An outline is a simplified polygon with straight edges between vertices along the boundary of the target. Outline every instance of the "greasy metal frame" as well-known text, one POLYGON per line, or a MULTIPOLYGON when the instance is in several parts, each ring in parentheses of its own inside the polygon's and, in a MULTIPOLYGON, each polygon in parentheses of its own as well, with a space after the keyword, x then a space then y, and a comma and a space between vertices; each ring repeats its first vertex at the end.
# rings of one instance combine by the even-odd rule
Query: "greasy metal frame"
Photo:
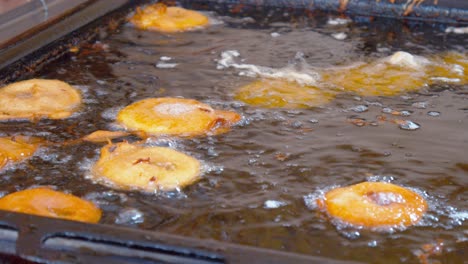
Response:
MULTIPOLYGON (((35 24, 35 19, 29 20, 29 15, 21 15, 18 19, 19 24, 29 23, 30 29, 23 32, 23 25, 19 29, 19 35, 0 43, 0 84, 4 84, 22 78, 26 78, 33 73, 51 61, 56 59, 68 53, 70 47, 96 38, 107 24, 101 19, 112 16, 124 20, 129 8, 147 1, 143 0, 116 0, 108 1, 102 0, 98 1, 94 0, 76 0, 79 4, 66 6, 68 0, 54 0, 56 9, 62 8, 62 13, 56 12, 55 16, 50 17, 40 24, 35 24)), ((13 10, 6 14, 7 18, 22 10, 26 13, 28 9, 25 5, 16 10, 13 10)), ((30 10, 30 15, 33 17, 39 14, 43 17, 43 11, 41 6, 39 10, 30 10)), ((28 8, 34 7, 33 1, 28 8)), ((0 25, 0 34, 3 34, 2 28, 0 25)))
POLYGON ((10 212, 0 211, 0 262, 3 254, 9 256, 14 256, 33 263, 170 263, 205 264, 228 263, 298 263, 352 264, 358 262, 332 260, 325 258, 252 247, 214 241, 183 237, 164 233, 98 224, 90 224, 10 212))
POLYGON ((203 5, 210 9, 215 9, 225 7, 235 11, 238 15, 251 10, 262 10, 270 8, 281 8, 302 9, 310 11, 318 10, 329 12, 337 12, 353 16, 382 17, 405 20, 432 22, 457 24, 463 26, 468 24, 468 1, 462 0, 181 0, 177 1, 187 5, 203 5))

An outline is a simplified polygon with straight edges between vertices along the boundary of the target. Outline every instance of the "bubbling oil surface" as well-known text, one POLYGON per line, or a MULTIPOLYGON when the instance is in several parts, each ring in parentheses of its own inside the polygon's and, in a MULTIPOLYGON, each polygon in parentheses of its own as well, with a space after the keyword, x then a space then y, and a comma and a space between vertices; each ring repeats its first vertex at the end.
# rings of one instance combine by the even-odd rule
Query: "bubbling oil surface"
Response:
MULTIPOLYGON (((459 255, 467 241, 466 207, 468 162, 466 158, 468 121, 468 87, 449 82, 433 85, 414 92, 388 97, 364 97, 349 93, 340 93, 327 105, 309 109, 265 109, 248 105, 233 99, 237 88, 255 80, 254 74, 239 75, 239 71, 264 70, 270 74, 289 72, 304 73, 304 65, 312 69, 383 58, 401 50, 423 57, 450 50, 464 52, 468 42, 463 36, 448 34, 437 28, 416 27, 399 31, 404 26, 388 28, 378 23, 361 25, 331 17, 323 20, 305 19, 273 21, 213 15, 219 23, 206 29, 177 34, 165 34, 137 30, 124 25, 119 32, 102 41, 109 49, 83 50, 50 65, 35 77, 59 79, 83 88, 85 106, 74 116, 65 120, 43 120, 34 124, 25 122, 0 123, 0 132, 4 135, 19 134, 41 136, 57 143, 43 148, 28 161, 0 172, 1 194, 40 185, 48 185, 91 200, 103 209, 102 223, 123 225, 199 238, 205 238, 345 260, 356 260, 375 263, 413 263, 418 261, 416 254, 425 245, 441 238, 445 243, 442 255, 432 257, 450 263, 461 263, 464 257, 459 255), (92 165, 98 158, 101 145, 86 142, 64 145, 60 143, 81 137, 99 129, 122 130, 113 123, 118 110, 138 100, 160 96, 192 98, 210 104, 213 108, 235 110, 243 115, 243 120, 228 133, 216 136, 187 139, 161 138, 146 140, 144 144, 170 147, 190 154, 203 162, 205 167, 202 180, 182 190, 155 194, 115 190, 92 181, 88 176, 92 165), (397 229, 378 232, 332 222, 317 211, 314 201, 332 188, 367 181, 385 181, 411 188, 428 200, 429 210, 420 223, 403 231, 397 229), (234 62, 240 67, 216 68, 224 51, 235 51, 243 55, 234 62), (161 67, 161 63, 177 63, 176 67, 161 67), (332 36, 343 33, 345 38, 332 36)), ((309 76, 301 75, 303 82, 315 81, 315 73, 309 76)), ((136 137, 129 136, 126 141, 138 141, 136 137)))

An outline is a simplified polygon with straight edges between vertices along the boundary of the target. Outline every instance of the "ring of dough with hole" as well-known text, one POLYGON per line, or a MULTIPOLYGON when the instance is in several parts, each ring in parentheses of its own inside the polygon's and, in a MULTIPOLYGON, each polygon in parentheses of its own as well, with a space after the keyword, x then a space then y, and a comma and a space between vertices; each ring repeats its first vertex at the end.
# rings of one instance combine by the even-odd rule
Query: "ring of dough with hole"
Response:
POLYGON ((111 187, 115 187, 119 189, 135 189, 153 193, 159 190, 168 191, 182 188, 198 180, 200 175, 201 167, 200 162, 196 159, 178 151, 165 147, 149 147, 130 144, 125 141, 120 143, 107 145, 102 148, 100 158, 94 166, 92 170, 93 176, 99 181, 111 187))
POLYGON ((12 193, 1 198, 0 199, 0 209, 5 210, 54 218, 58 218, 76 221, 95 223, 99 222, 101 215, 101 210, 92 203, 70 194, 68 194, 56 191, 43 187, 38 187, 40 188, 29 189, 12 193))
POLYGON ((14 136, 10 137, 0 137, 0 168, 1 168, 10 162, 19 162, 28 158, 33 155, 39 146, 42 142, 44 141, 38 138, 23 136, 14 136))
POLYGON ((357 184, 334 189, 327 192, 323 200, 317 200, 318 207, 326 210, 330 216, 353 225, 371 228, 382 228, 389 227, 404 228, 416 224, 423 216, 427 210, 427 203, 424 198, 412 190, 389 183, 381 182, 365 182, 357 184))
POLYGON ((172 98, 149 98, 134 103, 126 107, 119 112, 116 120, 128 130, 147 133, 151 135, 169 135, 185 137, 216 134, 222 133, 227 131, 229 127, 238 122, 241 118, 240 114, 230 111, 217 111, 213 109, 208 105, 192 99, 172 98))
POLYGON ((416 91, 428 85, 431 76, 426 71, 431 62, 426 58, 399 51, 388 57, 382 58, 369 63, 361 63, 348 66, 331 68, 327 69, 322 73, 323 81, 330 83, 341 89, 345 92, 349 92, 357 94, 361 96, 393 96, 408 92, 416 91))
POLYGON ((35 120, 48 118, 49 119, 63 119, 72 115, 80 107, 82 100, 80 92, 64 82, 57 80, 35 79, 23 81, 10 84, 0 89, 0 120, 35 120))
POLYGON ((135 14, 130 18, 130 22, 140 29, 170 33, 186 31, 205 26, 210 23, 208 17, 198 12, 178 7, 168 7, 160 2, 155 4, 146 6, 142 9, 137 7, 135 14))

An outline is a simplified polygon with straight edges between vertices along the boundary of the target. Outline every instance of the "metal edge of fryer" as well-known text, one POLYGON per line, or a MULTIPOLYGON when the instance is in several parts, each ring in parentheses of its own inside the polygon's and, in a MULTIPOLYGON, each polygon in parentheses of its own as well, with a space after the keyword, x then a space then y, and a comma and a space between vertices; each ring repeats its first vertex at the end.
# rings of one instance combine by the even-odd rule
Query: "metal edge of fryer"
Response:
POLYGON ((152 231, 133 229, 125 227, 83 223, 3 211, 0 211, 0 262, 13 258, 16 262, 19 258, 26 263, 177 263, 200 264, 237 263, 266 263, 270 264, 295 263, 353 264, 359 262, 334 260, 322 257, 306 255, 240 245, 217 241, 185 237, 152 231))
POLYGON ((37 4, 38 0, 27 3, 0 16, 0 36, 6 35, 0 38, 0 85, 19 79, 28 77, 45 65, 69 52, 70 48, 95 39, 100 35, 110 30, 112 19, 121 20, 112 24, 118 24, 122 22, 131 8, 149 0, 115 0, 111 1, 99 0, 77 0, 72 2, 65 0, 46 0, 38 1, 48 5, 37 4), (17 32, 15 36, 11 36, 12 32, 17 32), (103 18, 107 18, 105 23, 103 18), (44 10, 47 10, 46 16, 44 10))
POLYGON ((468 1, 452 0, 182 0, 176 1, 190 6, 205 6, 209 10, 226 8, 235 14, 241 14, 245 11, 253 10, 258 11, 270 8, 304 9, 311 11, 318 10, 328 12, 336 12, 352 16, 378 17, 382 17, 401 20, 431 22, 456 24, 461 26, 468 25, 468 1))

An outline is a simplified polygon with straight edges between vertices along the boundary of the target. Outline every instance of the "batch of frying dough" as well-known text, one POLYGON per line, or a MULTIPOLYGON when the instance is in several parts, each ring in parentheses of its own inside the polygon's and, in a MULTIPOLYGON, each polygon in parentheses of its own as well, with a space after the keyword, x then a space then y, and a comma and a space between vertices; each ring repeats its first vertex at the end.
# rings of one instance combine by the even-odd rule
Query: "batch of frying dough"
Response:
MULTIPOLYGON (((193 183, 200 178, 201 166, 197 159, 173 149, 126 142, 112 143, 111 139, 133 134, 143 138, 162 136, 189 138, 214 135, 228 132, 230 128, 241 120, 241 115, 233 111, 217 110, 206 104, 192 99, 172 98, 146 98, 133 103, 118 111, 116 121, 125 129, 121 131, 97 131, 81 139, 90 142, 108 142, 101 150, 100 158, 92 168, 92 174, 99 182, 112 188, 150 192, 175 190, 193 183)), ((339 92, 348 92, 364 96, 389 96, 417 89, 440 80, 466 84, 468 80, 464 71, 468 66, 466 55, 450 53, 438 58, 428 59, 397 51, 393 56, 368 63, 350 66, 326 69, 321 72, 321 82, 337 89, 325 89, 319 84, 312 86, 281 79, 260 79, 238 89, 236 98, 248 104, 264 107, 287 108, 301 108, 315 106, 327 103, 339 92)), ((318 208, 332 219, 358 226, 370 228, 393 227, 405 227, 418 223, 428 208, 424 198, 414 191, 390 183, 378 182, 364 182, 356 185, 332 189, 317 201, 318 208)), ((78 90, 64 82, 56 80, 32 79, 11 84, 0 89, 0 120, 4 122, 18 120, 65 119, 81 109, 82 99, 78 90)), ((72 195, 42 187, 15 192, 0 198, 0 209, 94 223, 100 221, 101 211, 93 204, 72 195)), ((177 7, 167 7, 161 3, 137 9, 129 21, 139 29, 173 33, 194 29, 209 25, 209 19, 201 13, 177 7)), ((47 145, 46 141, 39 138, 16 135, 0 138, 0 168, 27 159, 42 145, 47 145)))

